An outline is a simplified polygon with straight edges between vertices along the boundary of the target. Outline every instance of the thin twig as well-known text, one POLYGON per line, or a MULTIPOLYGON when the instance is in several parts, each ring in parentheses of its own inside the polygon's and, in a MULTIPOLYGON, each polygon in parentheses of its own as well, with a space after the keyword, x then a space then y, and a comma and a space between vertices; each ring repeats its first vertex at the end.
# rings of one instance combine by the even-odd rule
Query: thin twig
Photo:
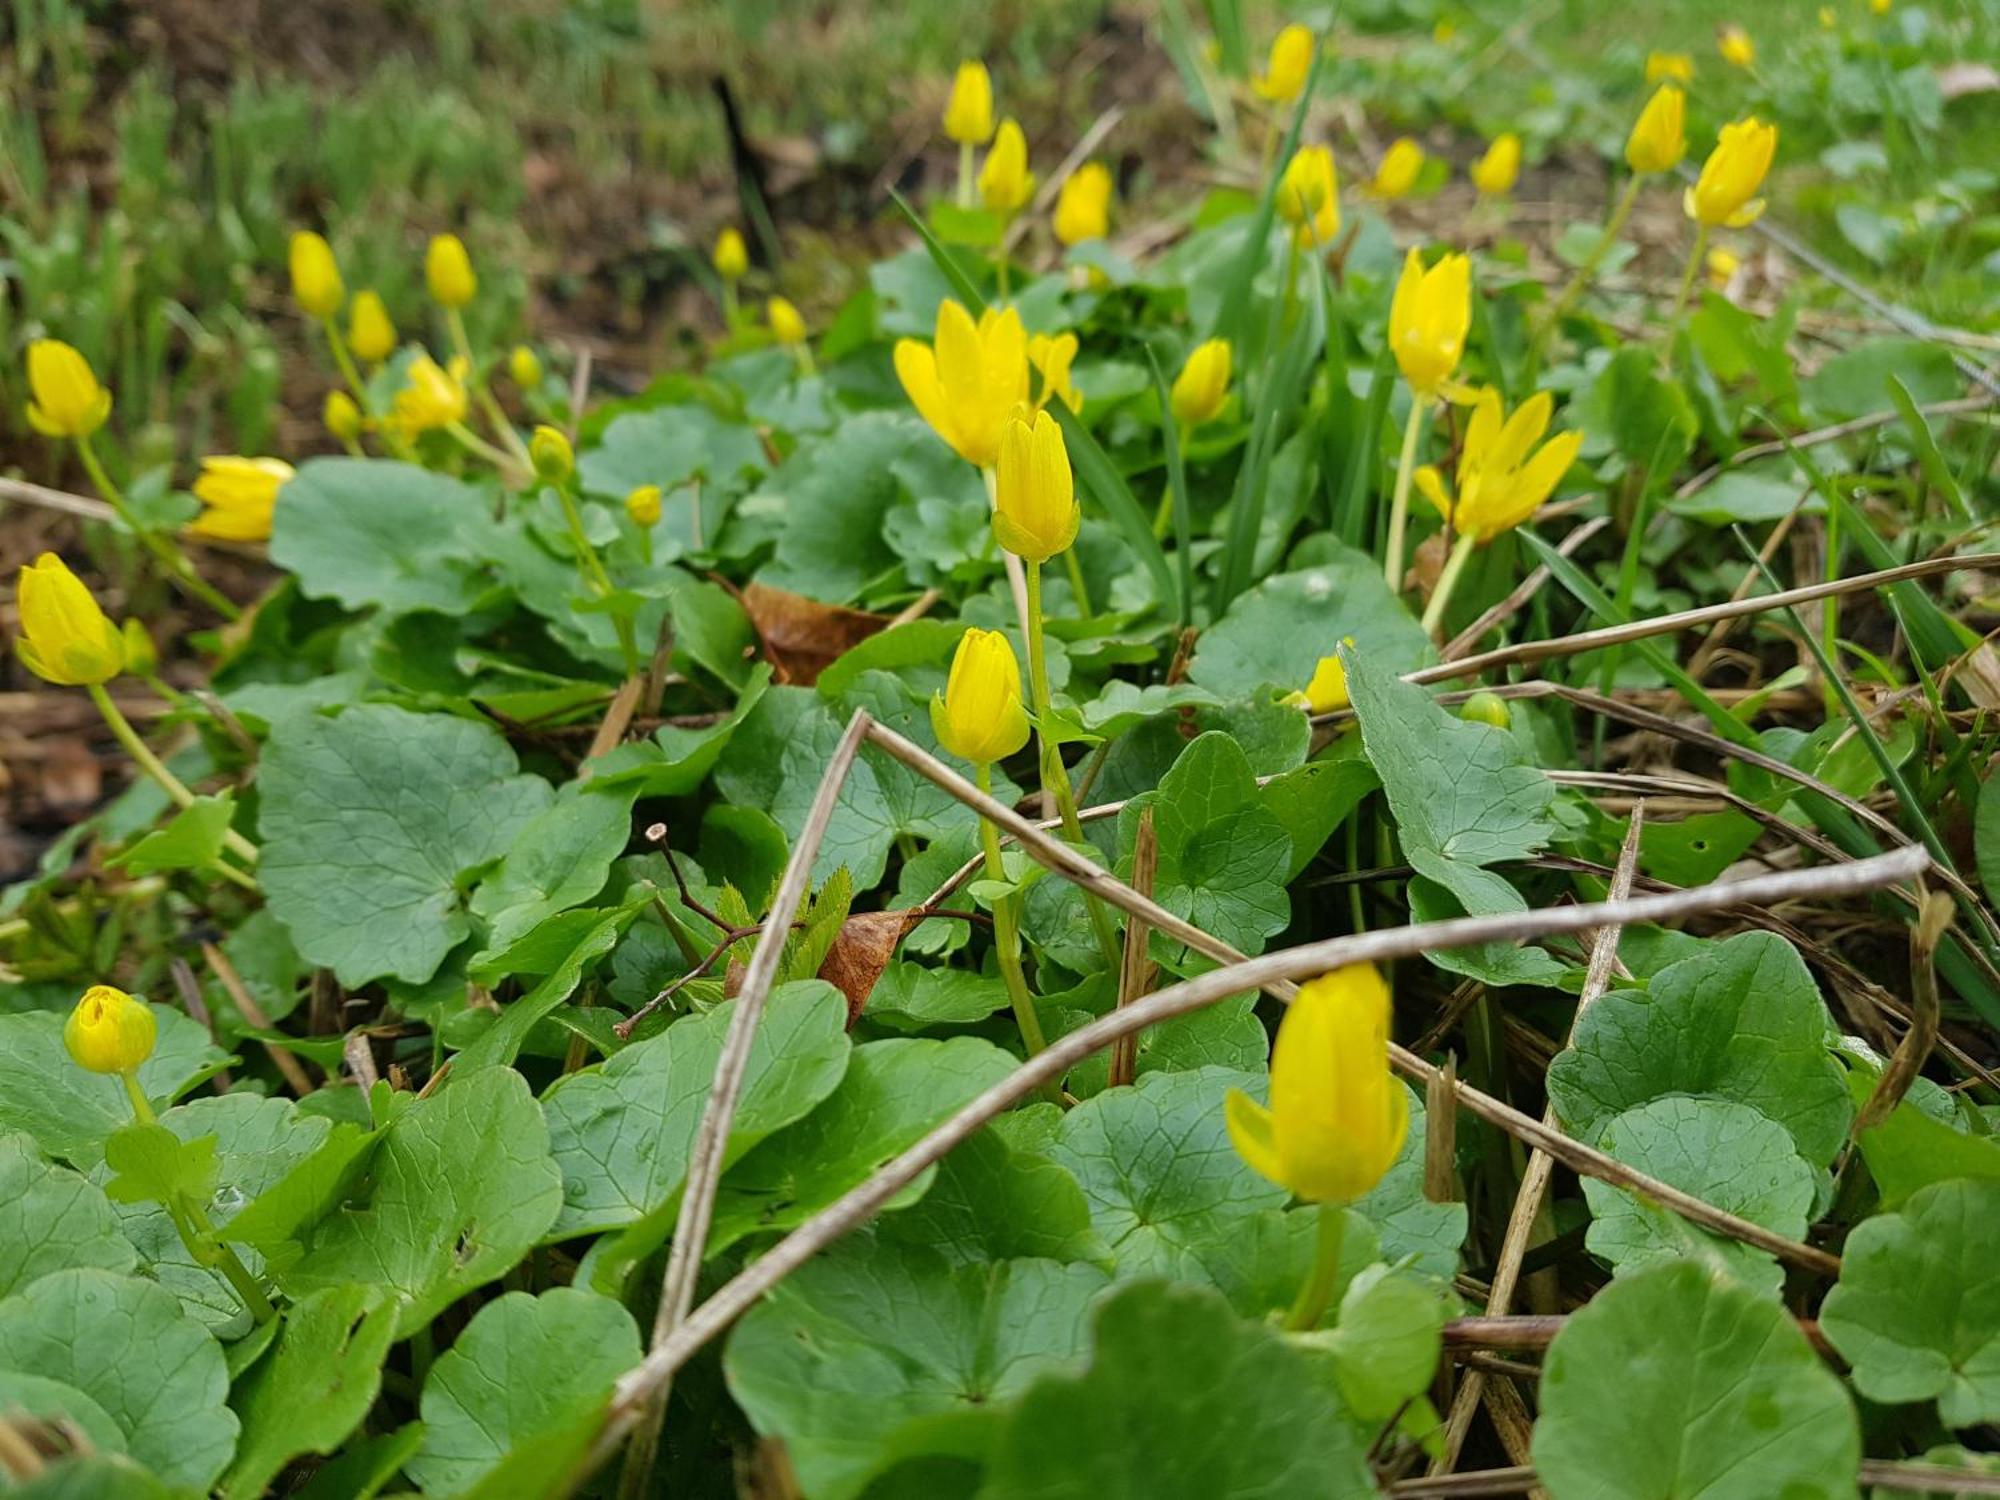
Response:
POLYGON ((1940 1003, 1935 958, 1937 947, 1954 914, 1954 903, 1940 891, 1926 895, 1910 937, 1913 1002, 1911 1024, 1853 1122, 1853 1138, 1886 1119, 1918 1077, 1936 1039, 1939 1025, 1940 1003))
MULTIPOLYGON (((1811 446, 1837 440, 1902 420, 1901 411, 1885 409, 1807 432, 1788 440, 1782 439, 1751 445, 1738 450, 1728 458, 1694 475, 1675 491, 1674 499, 1681 500, 1699 492, 1727 472, 1760 459, 1783 455, 1793 448, 1811 446)), ((1993 404, 1993 396, 1971 396, 1931 403, 1917 409, 1925 416, 1965 414, 1985 409, 1993 404)))
MULTIPOLYGON (((1470 651, 1485 635, 1519 611, 1545 584, 1551 575, 1547 564, 1538 564, 1507 596, 1486 611, 1442 648, 1441 659, 1450 662, 1470 651)), ((1569 557, 1587 541, 1610 523, 1610 517, 1599 516, 1585 521, 1571 530, 1556 548, 1559 555, 1569 557)))
MULTIPOLYGON (((272 1021, 250 994, 239 973, 222 949, 214 943, 202 942, 200 949, 205 962, 246 1021, 258 1030, 268 1032, 274 1029, 272 1021)), ((308 1075, 293 1053, 281 1046, 266 1041, 261 1044, 296 1096, 303 1098, 315 1088, 308 1075)))

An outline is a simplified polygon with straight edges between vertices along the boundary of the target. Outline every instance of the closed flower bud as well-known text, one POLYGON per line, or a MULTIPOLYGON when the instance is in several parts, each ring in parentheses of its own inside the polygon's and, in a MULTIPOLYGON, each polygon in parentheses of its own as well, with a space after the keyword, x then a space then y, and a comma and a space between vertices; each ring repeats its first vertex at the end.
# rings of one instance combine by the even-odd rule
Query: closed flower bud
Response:
POLYGON ((153 1054, 158 1026, 150 1007, 125 992, 107 985, 94 985, 87 990, 65 1023, 63 1035, 65 1048, 75 1063, 94 1073, 119 1074, 134 1071, 153 1054))
POLYGON ((1718 246, 1708 251, 1704 262, 1709 285, 1719 291, 1726 289, 1741 267, 1740 257, 1726 248, 1718 246))
POLYGON ((1232 350, 1228 340, 1216 338, 1205 341, 1192 352, 1174 382, 1170 397, 1171 412, 1178 422, 1192 428, 1211 420, 1220 412, 1227 398, 1231 372, 1232 350))
POLYGON ((1456 472, 1457 494, 1451 494, 1440 471, 1425 464, 1413 475, 1417 487, 1459 533, 1483 544, 1532 517, 1575 461, 1583 434, 1567 431, 1541 443, 1552 415, 1553 399, 1545 390, 1529 398, 1510 416, 1505 416, 1499 391, 1489 387, 1479 390, 1463 438, 1456 472))
POLYGON ((568 480, 574 470, 574 454, 569 439, 558 429, 546 423, 535 427, 529 442, 529 455, 535 474, 547 484, 561 485, 568 480))
POLYGON ((1020 669, 1012 647, 1003 633, 975 628, 966 630, 956 649, 944 692, 934 693, 930 707, 932 726, 939 742, 949 752, 973 763, 996 762, 1022 749, 1029 737, 1029 724, 1022 701, 1020 669))
POLYGON ((647 484, 636 487, 627 495, 624 503, 628 516, 638 527, 648 530, 658 524, 662 515, 662 491, 658 485, 647 484))
POLYGON ((260 541, 270 537, 275 506, 281 487, 294 476, 292 466, 278 459, 235 456, 213 456, 203 459, 202 472, 191 489, 206 509, 188 528, 193 533, 227 540, 260 541))
POLYGON ((1686 149, 1684 129, 1685 96, 1682 90, 1672 84, 1663 84, 1649 99, 1629 134, 1625 149, 1627 162, 1637 174, 1652 174, 1670 171, 1681 161, 1686 149))
POLYGON ((1414 140, 1404 136, 1395 141, 1384 156, 1370 185, 1370 191, 1379 199, 1396 199, 1406 196, 1415 185, 1424 165, 1425 153, 1414 140))
POLYGON ((1464 254, 1448 254, 1426 271, 1416 248, 1410 248, 1392 300, 1389 330, 1391 350, 1406 380, 1418 396, 1434 397, 1454 372, 1461 356, 1471 320, 1470 263, 1464 254))
POLYGON ((1001 122, 978 176, 978 186, 982 202, 988 209, 1011 215, 1027 204, 1032 196, 1036 180, 1029 168, 1025 138, 1018 123, 1010 117, 1001 122))
POLYGON ((518 344, 511 350, 508 360, 509 377, 516 386, 524 391, 532 391, 540 387, 543 377, 543 366, 535 352, 526 344, 518 344))
POLYGON ((1338 188, 1334 162, 1330 150, 1322 145, 1299 148, 1287 165, 1276 190, 1275 207, 1282 220, 1294 226, 1298 243, 1330 245, 1339 232, 1338 188))
POLYGON ((330 434, 344 444, 356 441, 362 429, 363 421, 359 407, 345 391, 336 390, 329 393, 323 405, 323 422, 330 434))
POLYGON ((144 622, 135 617, 124 621, 121 629, 126 671, 142 677, 151 677, 158 671, 159 660, 156 646, 144 622))
POLYGON ((425 259, 425 277, 431 296, 441 305, 450 309, 462 308, 473 300, 477 291, 477 280, 464 244, 455 234, 435 235, 429 243, 425 259))
POLYGON ((344 283, 332 249, 324 237, 313 231, 299 230, 290 239, 288 262, 293 297, 300 308, 310 316, 324 320, 333 317, 338 311, 345 297, 344 283))
POLYGON ((351 306, 348 339, 352 352, 367 363, 379 363, 387 359, 396 347, 397 337, 395 328, 381 297, 373 290, 363 290, 356 293, 351 306))
POLYGON ((1315 42, 1312 32, 1303 24, 1291 24, 1282 29, 1271 46, 1266 73, 1254 82, 1253 87, 1259 96, 1271 102, 1281 104, 1295 102, 1304 91, 1313 61, 1315 42))
POLYGON ((1691 82, 1694 76, 1694 61, 1688 53, 1653 51, 1648 54, 1645 65, 1645 82, 1650 85, 1665 81, 1684 83, 1691 82))
POLYGON ((1728 22, 1717 29, 1717 49, 1724 60, 1734 66, 1747 69, 1753 66, 1756 58, 1756 49, 1753 40, 1742 26, 1728 22))
POLYGON ((1473 694, 1460 705, 1458 715, 1462 720, 1483 723, 1502 729, 1509 728, 1511 721, 1509 708, 1505 700, 1490 691, 1480 691, 1473 694))
POLYGON ((1003 429, 1016 410, 1029 402, 1028 338, 1016 308, 985 309, 976 324, 963 305, 948 298, 939 304, 933 344, 903 337, 894 347, 894 366, 905 391, 930 427, 962 457, 981 469, 995 465, 1003 429))
POLYGON ((1101 162, 1085 162, 1063 182, 1053 218, 1053 232, 1060 243, 1067 246, 1105 237, 1109 229, 1108 215, 1113 192, 1113 181, 1109 171, 1101 162))
POLYGON ((984 144, 994 133, 991 76, 982 61, 969 60, 959 63, 943 119, 945 134, 954 142, 973 145, 984 144))
POLYGON ((1017 417, 1010 420, 1002 435, 998 455, 994 534, 1002 546, 1025 560, 1040 563, 1060 554, 1072 544, 1080 524, 1080 511, 1075 498, 1073 473, 1060 426, 1047 411, 1036 412, 1032 426, 1017 417))
POLYGON ((1756 196, 1772 164, 1778 137, 1778 127, 1751 117, 1722 126, 1716 148, 1711 152, 1696 183, 1684 193, 1684 207, 1688 216, 1707 226, 1741 228, 1754 221, 1763 212, 1764 200, 1756 196))
POLYGON ((1471 167, 1469 175, 1479 193, 1488 197, 1503 197, 1511 192, 1518 178, 1522 155, 1521 139, 1514 132, 1505 132, 1494 139, 1482 157, 1471 167))
POLYGON ((1358 964, 1340 968, 1301 987, 1282 1020, 1271 1056, 1268 1109, 1235 1089, 1225 1096, 1225 1119, 1232 1142, 1244 1161, 1266 1178, 1311 1202, 1346 1204, 1363 1197, 1376 1186, 1399 1156, 1408 1126, 1408 1096, 1389 1069, 1387 1043, 1390 1005, 1387 987, 1372 965, 1358 964))
POLYGON ((31 400, 26 413, 31 426, 44 435, 59 438, 85 438, 97 430, 107 419, 113 402, 110 393, 100 385, 84 356, 69 344, 50 338, 31 342, 26 357, 31 400))
POLYGON ((781 296, 774 296, 767 301, 766 311, 768 324, 773 335, 780 344, 794 346, 803 344, 807 338, 807 328, 803 317, 793 303, 781 296))
POLYGON ((452 360, 449 368, 440 366, 428 354, 411 361, 406 372, 407 385, 395 395, 392 410, 392 420, 405 437, 450 426, 463 420, 468 409, 468 397, 464 382, 465 371, 461 359, 452 360))
POLYGON ((33 674, 56 685, 89 685, 105 683, 119 674, 125 663, 124 639, 88 590, 56 555, 45 552, 19 571, 17 582, 17 610, 21 629, 15 647, 22 664, 33 674))
POLYGON ((725 227, 719 233, 712 249, 711 264, 719 276, 726 282, 738 282, 748 271, 747 248, 742 236, 734 227, 725 227))

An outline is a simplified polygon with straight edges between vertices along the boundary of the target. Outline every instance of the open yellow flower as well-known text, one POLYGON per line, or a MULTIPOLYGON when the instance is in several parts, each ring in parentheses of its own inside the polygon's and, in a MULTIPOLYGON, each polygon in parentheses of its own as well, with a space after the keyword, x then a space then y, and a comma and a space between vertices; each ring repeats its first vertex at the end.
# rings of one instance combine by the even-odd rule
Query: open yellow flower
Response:
POLYGON ((1112 174, 1102 162, 1090 161, 1077 168, 1063 183, 1053 217, 1052 228, 1058 242, 1066 246, 1106 237, 1109 226, 1109 210, 1114 188, 1112 174))
POLYGON ((1021 750, 1031 731, 1022 698, 1022 682, 1018 661, 1004 633, 972 627, 962 635, 955 652, 944 692, 934 693, 930 707, 932 727, 944 749, 976 764, 998 761, 1021 750))
POLYGON ((1425 269, 1416 247, 1410 248, 1392 300, 1389 329, 1391 348, 1399 367, 1414 392, 1423 397, 1436 396, 1457 368, 1471 323, 1470 261, 1464 254, 1447 254, 1435 266, 1425 269))
POLYGON ((1275 39, 1270 50, 1266 72, 1254 81, 1253 88, 1260 97, 1273 103, 1282 104, 1295 102, 1304 91, 1313 61, 1315 45, 1313 33, 1304 25, 1294 23, 1283 28, 1275 39))
POLYGON ((740 232, 733 227, 725 227, 718 235, 711 254, 711 264, 719 276, 726 282, 738 281, 747 273, 748 265, 747 247, 740 232))
POLYGON ((1028 362, 1040 380, 1035 402, 1037 409, 1047 407, 1051 401, 1059 400, 1073 412, 1080 411, 1083 398, 1071 379, 1071 367, 1080 344, 1075 334, 1066 332, 1055 336, 1036 334, 1029 338, 1027 348, 1028 362))
POLYGON ((1753 40, 1742 26, 1734 23, 1726 23, 1717 28, 1717 50, 1724 60, 1734 66, 1747 69, 1753 66, 1756 58, 1756 48, 1753 40))
POLYGON ((412 361, 406 372, 407 383, 394 397, 390 419, 406 437, 451 426, 463 421, 468 408, 468 394, 464 383, 469 368, 462 358, 453 358, 447 366, 441 366, 427 354, 412 361))
POLYGON ((1017 408, 1029 402, 1028 339, 1016 309, 985 310, 976 325, 963 305, 948 298, 939 305, 933 345, 904 337, 894 347, 894 364, 903 388, 926 421, 961 457, 983 469, 996 462, 1003 428, 1017 408))
POLYGON ((1662 84, 1649 99, 1629 134, 1625 149, 1626 158, 1633 171, 1642 175, 1667 172, 1677 166, 1685 153, 1685 93, 1673 84, 1662 84))
POLYGON ((1025 138, 1017 122, 1011 116, 1001 122, 978 176, 980 198, 988 209, 1011 215, 1025 206, 1033 195, 1036 179, 1029 167, 1025 138))
POLYGON ((1764 199, 1756 196, 1772 164, 1778 138, 1778 127, 1751 117, 1722 126, 1717 145, 1706 160, 1696 183, 1684 192, 1684 207, 1687 215, 1705 226, 1741 228, 1755 221, 1765 209, 1764 199))
POLYGON ((1205 341, 1192 352, 1176 378, 1170 393, 1170 405, 1175 419, 1190 429, 1213 419, 1220 412, 1227 398, 1232 366, 1232 347, 1226 339, 1216 338, 1205 341))
POLYGON ((1650 85, 1665 81, 1684 83, 1692 81, 1695 70, 1692 55, 1682 52, 1653 51, 1648 54, 1645 65, 1645 81, 1650 85))
POLYGON ((289 241, 288 266, 294 301, 309 315, 323 320, 332 317, 339 309, 346 293, 335 255, 324 237, 315 232, 300 229, 294 233, 289 241))
POLYGON ((1226 1125, 1238 1154, 1259 1174, 1309 1201, 1346 1205, 1374 1189, 1401 1152, 1408 1125, 1408 1096, 1388 1066, 1389 993, 1375 967, 1363 964, 1340 968, 1302 986, 1281 1022, 1271 1058, 1269 1108, 1232 1089, 1225 1098, 1226 1125))
POLYGON ((64 1024, 64 1046, 74 1061, 89 1071, 106 1074, 128 1073, 140 1066, 153 1054, 158 1027, 151 1009, 145 1003, 110 985, 91 985, 64 1024))
POLYGON ((278 459, 237 456, 211 456, 203 459, 202 472, 191 488, 206 509, 187 529, 197 534, 226 540, 255 541, 269 539, 278 492, 294 475, 292 466, 278 459))
POLYGON ((1436 466, 1425 465, 1415 473, 1416 486, 1461 535, 1483 544, 1532 517, 1576 459, 1582 433, 1564 431, 1537 448, 1551 419, 1553 400, 1547 391, 1537 393, 1506 418, 1498 391, 1488 386, 1479 392, 1467 426, 1456 471, 1456 496, 1451 493, 1436 466))
POLYGON ((1488 197, 1504 197, 1511 192, 1518 178, 1522 156, 1522 146, 1519 136, 1513 132, 1504 132, 1492 141, 1483 156, 1472 165, 1469 174, 1479 194, 1488 197))
POLYGON ((1279 216, 1294 227, 1299 245, 1331 245, 1338 235, 1340 223, 1337 175, 1331 151, 1323 146, 1307 146, 1295 152, 1280 179, 1274 201, 1279 216))
POLYGON ((53 684, 67 686, 101 684, 117 676, 124 669, 126 657, 123 637, 87 588, 54 553, 43 553, 18 572, 17 608, 21 630, 15 644, 18 657, 29 672, 53 684))
POLYGON ((426 282, 431 295, 441 305, 449 309, 458 309, 470 303, 477 294, 477 280, 465 246, 458 236, 448 233, 434 236, 427 247, 425 262, 426 282))
POLYGON ((959 64, 943 118, 943 127, 948 138, 962 145, 983 145, 994 133, 992 88, 990 74, 983 62, 969 59, 959 64))
POLYGON ((1408 136, 1396 140, 1384 155, 1370 184, 1370 191, 1377 198, 1391 200, 1405 197, 1415 185, 1425 163, 1425 153, 1419 144, 1408 136))
POLYGON ((351 304, 348 337, 348 343, 356 356, 371 364, 386 360, 395 349, 397 340, 396 330, 381 297, 374 290, 363 290, 356 293, 351 304))
POLYGON ((58 438, 87 438, 107 421, 113 397, 98 381, 85 357, 71 345, 55 339, 39 339, 30 344, 27 354, 27 371, 31 399, 26 412, 31 427, 46 436, 58 438))
POLYGON ((1060 426, 1045 410, 1034 414, 1032 425, 1018 417, 1010 418, 1001 437, 997 465, 996 507, 993 518, 994 534, 1004 548, 1028 562, 1041 563, 1064 552, 1074 540, 1080 525, 1080 511, 1075 497, 1073 473, 1060 426))

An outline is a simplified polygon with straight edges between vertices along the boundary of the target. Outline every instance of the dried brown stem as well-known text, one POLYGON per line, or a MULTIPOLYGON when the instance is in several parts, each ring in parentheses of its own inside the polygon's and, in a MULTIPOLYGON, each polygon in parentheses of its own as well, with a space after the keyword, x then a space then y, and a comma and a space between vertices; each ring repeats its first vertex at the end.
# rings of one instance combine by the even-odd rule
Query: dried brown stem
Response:
POLYGON ((1919 1075, 1939 1032, 1940 1004, 1935 958, 1939 942, 1952 920, 1955 904, 1940 891, 1926 894, 1910 937, 1913 998, 1911 1024, 1855 1119, 1851 1130, 1856 1140, 1866 1130, 1881 1123, 1892 1112, 1919 1075))

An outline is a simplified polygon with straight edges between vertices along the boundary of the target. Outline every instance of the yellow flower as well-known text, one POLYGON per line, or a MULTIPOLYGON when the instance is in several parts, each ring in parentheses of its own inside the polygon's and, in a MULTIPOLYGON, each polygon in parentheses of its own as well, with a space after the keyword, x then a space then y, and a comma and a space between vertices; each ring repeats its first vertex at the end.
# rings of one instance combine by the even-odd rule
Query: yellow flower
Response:
POLYGON ((1722 126, 1717 145, 1704 164, 1697 182, 1683 194, 1686 215, 1708 226, 1744 227, 1760 216, 1765 206, 1763 198, 1756 197, 1774 159, 1779 127, 1751 117, 1722 126))
POLYGON ((1650 98, 1630 132, 1625 149, 1626 158, 1635 173, 1649 174, 1669 171, 1679 163, 1686 151, 1684 128, 1685 96, 1682 90, 1672 84, 1662 84, 1650 98))
POLYGON ((394 396, 391 419, 407 437, 462 422, 467 412, 468 399, 464 381, 468 368, 461 358, 453 358, 448 367, 441 367, 428 355, 421 355, 406 370, 407 385, 394 396))
POLYGON ((537 477, 547 484, 560 485, 569 478, 574 468, 574 454, 570 442, 560 430, 548 424, 540 424, 533 430, 529 443, 530 462, 537 477))
POLYGON ((1724 60, 1734 66, 1747 69, 1754 65, 1756 54, 1756 46, 1744 27, 1734 23, 1726 23, 1717 28, 1717 50, 1724 60))
POLYGON ((803 317, 793 303, 781 296, 774 296, 768 300, 766 307, 767 321, 773 335, 779 343, 789 346, 801 345, 807 340, 807 329, 803 317))
POLYGON ((995 464, 1005 423, 1029 398, 1027 336, 1016 309, 985 309, 976 325, 962 304, 947 298, 939 305, 933 346, 905 337, 894 346, 894 365, 904 389, 927 423, 962 457, 981 469, 995 464))
POLYGON ((192 487, 194 495, 206 506, 204 512, 187 528, 193 533, 226 540, 255 541, 269 539, 276 501, 282 486, 294 476, 293 466, 278 459, 237 456, 211 456, 203 459, 202 472, 192 487))
POLYGON ((1412 138, 1404 137, 1393 142, 1379 165, 1370 186, 1371 192, 1380 199, 1398 199, 1408 194, 1414 186, 1425 162, 1425 152, 1412 138))
POLYGON ((989 209, 1011 215, 1027 204, 1033 193, 1036 179, 1028 167, 1026 142, 1018 123, 1010 117, 1002 121, 978 176, 978 186, 982 202, 989 209))
POLYGON ((1432 40, 1440 46, 1449 44, 1455 37, 1458 29, 1456 21, 1450 18, 1441 18, 1433 25, 1432 40))
POLYGON ((1312 33, 1305 25, 1293 24, 1282 29, 1271 46, 1266 74, 1254 81, 1253 87, 1259 96, 1274 103, 1290 103, 1297 100, 1304 91, 1314 57, 1315 41, 1312 33))
POLYGON ((1341 968, 1302 986, 1280 1024, 1271 1059, 1269 1109, 1233 1089, 1224 1100, 1227 1128, 1239 1155, 1260 1174, 1311 1202, 1345 1204, 1365 1196, 1382 1178, 1401 1152, 1408 1124, 1408 1096, 1388 1067, 1389 994, 1373 965, 1359 964, 1341 968))
POLYGON ((1414 476, 1418 488, 1461 535, 1484 543, 1531 518, 1575 460, 1583 435, 1578 432, 1562 432, 1535 450, 1549 424, 1553 402, 1549 392, 1538 392, 1504 420, 1500 394, 1490 386, 1479 391, 1464 437, 1457 467, 1455 500, 1435 466, 1423 465, 1414 476))
POLYGON ((943 118, 945 134, 954 142, 973 145, 984 144, 994 133, 991 77, 983 61, 970 60, 959 63, 943 118))
POLYGON ((358 406, 346 392, 335 389, 327 395, 323 407, 323 422, 331 436, 344 443, 355 441, 362 430, 363 420, 358 406))
POLYGON ((450 309, 462 308, 473 300, 477 291, 477 280, 464 244, 455 234, 435 235, 428 244, 425 260, 425 275, 430 294, 441 305, 450 309))
POLYGON ((1226 339, 1213 338, 1198 346, 1189 356, 1171 388, 1170 403, 1174 418, 1189 428, 1196 427, 1214 418, 1226 402, 1231 373, 1232 347, 1226 339))
POLYGON ((94 985, 87 990, 64 1025, 64 1046, 76 1064, 90 1071, 105 1074, 128 1073, 149 1059, 155 1047, 157 1025, 150 1007, 125 992, 107 985, 94 985))
POLYGON ((508 361, 509 376, 513 383, 522 390, 533 390, 539 387, 543 378, 543 365, 533 349, 524 344, 518 344, 511 350, 508 361))
POLYGON ((124 639, 85 586, 55 554, 44 552, 30 565, 21 567, 17 581, 17 610, 20 628, 15 647, 22 664, 33 674, 56 685, 91 685, 109 681, 123 670, 125 659, 124 639))
POLYGON ((1338 234, 1340 224, 1337 179, 1332 153, 1324 145, 1299 148, 1287 164, 1275 194, 1275 206, 1281 219, 1295 226, 1295 237, 1299 244, 1330 245, 1338 234))
POLYGON ((947 751, 973 763, 991 763, 1018 752, 1029 738, 1029 724, 1023 704, 1019 664, 1005 634, 973 627, 960 636, 944 692, 933 694, 930 706, 931 721, 936 738, 947 751))
POLYGON ((299 230, 290 239, 288 261, 293 297, 302 310, 311 316, 322 319, 331 318, 339 309, 346 293, 337 261, 328 242, 315 231, 299 230))
POLYGON ((126 670, 141 677, 150 677, 157 672, 159 663, 157 647, 143 621, 135 617, 126 619, 121 626, 121 632, 126 670))
POLYGON ((396 347, 397 337, 393 323, 380 296, 371 289, 357 292, 351 305, 348 341, 353 353, 365 362, 376 363, 386 360, 396 347))
POLYGON ((1391 348, 1403 375, 1418 396, 1435 396, 1454 372, 1461 357, 1470 322, 1470 263, 1464 254, 1448 254, 1426 271, 1416 248, 1410 248, 1392 301, 1389 330, 1391 348))
POLYGON ((1504 132, 1493 140, 1484 155, 1471 167, 1469 175, 1479 193, 1488 197, 1503 197, 1511 192, 1518 178, 1521 163, 1522 149, 1520 138, 1514 132, 1504 132))
POLYGON ((1074 495, 1073 474, 1059 424, 1045 411, 1035 413, 1032 425, 1018 417, 1010 419, 1001 437, 997 465, 996 507, 993 519, 994 534, 1003 548, 1037 564, 1062 553, 1073 542, 1080 524, 1080 511, 1074 495))
POLYGON ((1648 54, 1645 65, 1645 80, 1649 85, 1665 81, 1685 83, 1692 81, 1695 71, 1693 58, 1689 53, 1654 51, 1648 54))
POLYGON ((54 339, 39 339, 30 344, 27 354, 27 370, 31 399, 26 415, 35 430, 49 437, 85 438, 106 422, 113 402, 110 393, 98 382, 86 358, 71 345, 54 339))
MULTIPOLYGON (((1286 695, 1284 702, 1306 709, 1309 714, 1324 714, 1347 708, 1350 703, 1345 665, 1337 652, 1320 658, 1306 688, 1286 695)), ((1341 642, 1351 650, 1355 643, 1350 635, 1341 642)))
POLYGON ((1705 263, 1707 278, 1711 286, 1719 291, 1726 289, 1741 267, 1740 258, 1728 249, 1719 246, 1708 250, 1705 263))
POLYGON ((1830 31, 1837 29, 1838 19, 1835 10, 1830 6, 1821 6, 1817 14, 1818 22, 1822 29, 1830 31))
POLYGON ((1893 0, 1869 0, 1869 8, 1872 14, 1879 17, 1889 14, 1892 8, 1893 0))
POLYGON ((662 492, 658 485, 647 484, 636 487, 627 495, 624 503, 629 518, 638 526, 644 529, 650 529, 658 523, 662 515, 662 492))
POLYGON ((1082 165, 1063 182, 1053 218, 1053 231, 1058 241, 1066 246, 1104 237, 1108 234, 1108 214, 1113 192, 1113 181, 1110 171, 1101 163, 1093 161, 1082 165))
POLYGON ((1070 368, 1079 347, 1078 339, 1072 332, 1056 336, 1034 335, 1029 338, 1027 352, 1029 364, 1039 377, 1040 384, 1035 403, 1037 408, 1045 407, 1053 400, 1060 400, 1073 412, 1080 411, 1083 397, 1070 379, 1070 368))
POLYGON ((747 247, 740 233, 733 227, 725 227, 718 235, 711 252, 711 265, 725 282, 737 282, 747 273, 748 265, 747 247))

